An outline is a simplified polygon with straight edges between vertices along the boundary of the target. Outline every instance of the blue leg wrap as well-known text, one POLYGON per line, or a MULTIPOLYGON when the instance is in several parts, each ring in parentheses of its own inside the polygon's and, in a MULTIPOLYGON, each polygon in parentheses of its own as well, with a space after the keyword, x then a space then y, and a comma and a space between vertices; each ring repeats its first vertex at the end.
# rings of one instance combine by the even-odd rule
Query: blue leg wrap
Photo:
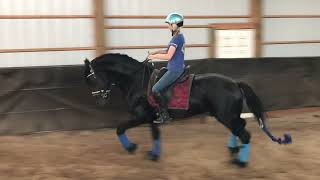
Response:
POLYGON ((130 146, 131 142, 130 142, 125 134, 121 134, 123 135, 118 135, 118 137, 123 147, 126 149, 130 146))
POLYGON ((158 139, 159 140, 154 140, 152 151, 152 154, 156 155, 160 155, 160 140, 158 139))
POLYGON ((238 146, 237 137, 235 135, 231 134, 228 144, 228 147, 233 148, 237 147, 238 146))
POLYGON ((239 157, 238 157, 240 162, 248 162, 249 157, 250 145, 251 144, 243 144, 241 148, 239 153, 239 157))

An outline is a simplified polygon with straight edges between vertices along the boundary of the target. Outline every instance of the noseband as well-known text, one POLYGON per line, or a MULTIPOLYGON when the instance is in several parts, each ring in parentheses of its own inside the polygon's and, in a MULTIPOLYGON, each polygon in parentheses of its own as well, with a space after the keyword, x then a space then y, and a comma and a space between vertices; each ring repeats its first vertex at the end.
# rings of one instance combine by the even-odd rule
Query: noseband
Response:
POLYGON ((100 96, 105 99, 108 98, 108 97, 111 92, 111 90, 107 90, 101 89, 103 90, 93 91, 91 92, 92 96, 96 97, 94 96, 100 96))
MULTIPOLYGON (((95 75, 94 72, 91 72, 90 74, 85 77, 88 78, 91 76, 95 75)), ((94 76, 94 78, 95 78, 95 77, 94 76)))

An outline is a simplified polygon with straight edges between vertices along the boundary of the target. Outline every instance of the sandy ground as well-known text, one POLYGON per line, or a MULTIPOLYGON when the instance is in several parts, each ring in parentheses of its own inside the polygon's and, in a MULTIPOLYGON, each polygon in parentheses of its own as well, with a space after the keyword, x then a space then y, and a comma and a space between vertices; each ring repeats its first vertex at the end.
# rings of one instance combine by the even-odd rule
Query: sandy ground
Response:
POLYGON ((269 127, 275 135, 279 136, 286 132, 291 133, 294 144, 285 146, 271 142, 259 129, 257 124, 253 119, 248 119, 248 128, 252 134, 252 146, 249 165, 245 168, 239 168, 229 163, 231 159, 226 147, 229 134, 225 128, 213 119, 209 118, 203 120, 195 119, 171 123, 162 127, 163 153, 160 162, 151 162, 144 157, 151 145, 151 139, 148 127, 140 127, 129 131, 128 136, 140 146, 135 155, 129 155, 121 147, 115 135, 115 130, 78 131, 70 132, 58 132, 20 136, 2 136, 0 142, 0 180, 15 179, 55 179, 64 180, 68 179, 85 180, 97 179, 136 180, 158 180, 162 179, 179 180, 200 180, 204 179, 231 180, 239 180, 243 179, 250 180, 268 179, 273 180, 287 179, 294 180, 320 180, 320 174, 320 110, 310 112, 288 113, 274 113, 268 121, 269 127))

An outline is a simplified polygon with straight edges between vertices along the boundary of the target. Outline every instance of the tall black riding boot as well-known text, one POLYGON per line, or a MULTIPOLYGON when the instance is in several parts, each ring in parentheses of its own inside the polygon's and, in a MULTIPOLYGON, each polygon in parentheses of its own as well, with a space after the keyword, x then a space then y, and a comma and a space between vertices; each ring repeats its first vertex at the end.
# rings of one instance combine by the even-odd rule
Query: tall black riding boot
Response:
POLYGON ((152 122, 157 123, 163 123, 167 121, 170 121, 171 119, 168 112, 167 107, 167 103, 165 97, 160 94, 162 93, 155 93, 153 94, 155 101, 159 104, 159 108, 157 108, 158 118, 152 122))

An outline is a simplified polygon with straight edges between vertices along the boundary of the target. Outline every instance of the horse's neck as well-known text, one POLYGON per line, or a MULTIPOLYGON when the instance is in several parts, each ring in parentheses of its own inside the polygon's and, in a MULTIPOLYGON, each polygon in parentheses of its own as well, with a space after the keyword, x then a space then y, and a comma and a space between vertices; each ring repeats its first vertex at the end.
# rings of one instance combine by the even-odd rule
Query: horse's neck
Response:
POLYGON ((141 63, 140 64, 136 62, 124 61, 119 60, 119 61, 112 63, 112 66, 107 66, 108 72, 109 70, 112 75, 114 71, 115 72, 122 77, 120 82, 118 84, 123 92, 124 93, 128 94, 133 93, 142 93, 146 92, 148 84, 148 81, 153 70, 154 69, 141 63))
POLYGON ((143 68, 137 72, 133 73, 131 76, 127 76, 126 74, 126 80, 122 82, 121 83, 121 88, 129 99, 138 96, 142 96, 146 95, 148 86, 149 79, 152 72, 152 70, 148 69, 143 69, 143 68))

